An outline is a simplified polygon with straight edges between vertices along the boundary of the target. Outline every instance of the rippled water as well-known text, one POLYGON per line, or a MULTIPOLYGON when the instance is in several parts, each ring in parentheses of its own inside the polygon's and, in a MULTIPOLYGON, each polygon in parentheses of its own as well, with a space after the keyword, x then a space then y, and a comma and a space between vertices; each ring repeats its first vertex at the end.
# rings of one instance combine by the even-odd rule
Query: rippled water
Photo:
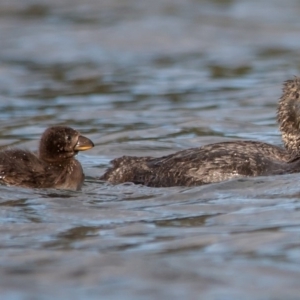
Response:
POLYGON ((299 2, 295 0, 230 1, 180 0, 129 1, 63 0, 41 1, 5 0, 0 3, 0 146, 17 146, 35 150, 41 133, 51 124, 65 124, 79 130, 95 142, 96 147, 78 156, 84 168, 87 178, 82 192, 51 190, 34 190, 0 186, 0 266, 0 299, 186 299, 295 299, 299 298, 300 254, 299 174, 244 179, 197 187, 152 188, 128 184, 113 186, 97 180, 113 158, 123 155, 144 155, 161 156, 181 149, 232 139, 253 139, 281 145, 275 115, 283 81, 300 74, 299 2))

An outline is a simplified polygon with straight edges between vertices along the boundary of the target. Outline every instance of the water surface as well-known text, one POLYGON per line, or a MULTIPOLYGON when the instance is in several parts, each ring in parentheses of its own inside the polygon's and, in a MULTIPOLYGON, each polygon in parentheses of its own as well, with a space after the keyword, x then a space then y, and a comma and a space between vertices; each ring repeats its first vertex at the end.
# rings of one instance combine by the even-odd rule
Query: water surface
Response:
POLYGON ((298 1, 263 0, 258 3, 249 0, 229 1, 182 0, 142 1, 87 1, 61 0, 36 2, 25 0, 0 2, 0 147, 15 146, 36 150, 40 136, 46 127, 56 124, 74 127, 92 139, 96 146, 90 151, 78 154, 87 178, 82 192, 51 190, 37 190, 0 186, 0 267, 0 289, 1 299, 217 299, 297 299, 299 294, 300 258, 299 174, 244 179, 197 187, 152 188, 127 184, 114 186, 97 180, 112 159, 122 155, 145 155, 160 156, 179 150, 215 142, 237 139, 258 140, 280 145, 281 141, 276 122, 276 108, 283 81, 300 74, 299 48, 300 6, 298 1))

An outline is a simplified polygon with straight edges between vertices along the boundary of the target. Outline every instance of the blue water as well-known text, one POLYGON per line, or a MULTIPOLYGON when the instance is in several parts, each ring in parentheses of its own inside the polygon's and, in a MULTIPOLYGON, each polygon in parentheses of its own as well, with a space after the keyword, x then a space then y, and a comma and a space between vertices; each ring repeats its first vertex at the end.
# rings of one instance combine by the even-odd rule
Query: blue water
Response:
POLYGON ((36 151, 41 133, 50 125, 63 124, 76 128, 94 141, 96 147, 79 155, 87 178, 82 192, 51 190, 37 190, 0 186, 0 298, 9 300, 30 299, 245 299, 295 299, 299 298, 300 254, 299 174, 244 179, 198 187, 151 188, 129 184, 113 186, 97 180, 113 158, 123 155, 161 156, 179 150, 215 142, 236 139, 258 140, 280 145, 281 141, 276 122, 276 109, 283 82, 300 73, 300 17, 300 3, 294 0, 232 1, 203 1, 166 0, 142 1, 131 0, 124 2, 54 0, 35 4, 29 1, 14 0, 0 3, 0 147, 15 146, 36 151))

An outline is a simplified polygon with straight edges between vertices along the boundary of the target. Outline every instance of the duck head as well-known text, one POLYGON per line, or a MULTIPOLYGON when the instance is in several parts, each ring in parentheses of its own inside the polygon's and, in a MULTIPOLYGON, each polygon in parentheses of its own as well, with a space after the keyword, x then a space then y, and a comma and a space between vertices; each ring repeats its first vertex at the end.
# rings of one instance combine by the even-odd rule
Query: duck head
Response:
POLYGON ((60 163, 68 159, 73 157, 80 151, 84 151, 92 148, 94 145, 92 141, 86 137, 79 134, 79 132, 69 127, 61 126, 55 126, 47 129, 43 134, 40 141, 39 150, 39 157, 43 160, 52 163, 60 163))

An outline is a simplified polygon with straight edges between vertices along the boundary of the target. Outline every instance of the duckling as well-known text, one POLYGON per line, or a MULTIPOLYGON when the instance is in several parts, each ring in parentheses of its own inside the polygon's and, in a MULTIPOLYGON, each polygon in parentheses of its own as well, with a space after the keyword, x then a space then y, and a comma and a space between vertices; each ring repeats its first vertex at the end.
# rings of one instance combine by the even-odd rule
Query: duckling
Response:
POLYGON ((112 165, 99 179, 115 184, 129 182, 155 187, 188 186, 192 186, 218 182, 242 177, 275 175, 300 172, 300 157, 299 153, 300 139, 300 101, 299 97, 300 89, 300 78, 296 77, 292 80, 284 82, 283 93, 280 99, 277 112, 277 117, 285 148, 258 141, 233 141, 217 143, 180 151, 160 158, 124 156, 113 160, 112 165))
POLYGON ((41 138, 39 145, 38 153, 36 154, 27 150, 17 149, 8 149, 0 151, 0 183, 7 185, 24 187, 29 188, 51 188, 71 190, 80 190, 84 180, 84 175, 82 167, 79 161, 74 158, 78 151, 85 151, 95 146, 92 141, 86 137, 82 136, 79 132, 69 127, 61 126, 55 126, 46 129, 41 138))

